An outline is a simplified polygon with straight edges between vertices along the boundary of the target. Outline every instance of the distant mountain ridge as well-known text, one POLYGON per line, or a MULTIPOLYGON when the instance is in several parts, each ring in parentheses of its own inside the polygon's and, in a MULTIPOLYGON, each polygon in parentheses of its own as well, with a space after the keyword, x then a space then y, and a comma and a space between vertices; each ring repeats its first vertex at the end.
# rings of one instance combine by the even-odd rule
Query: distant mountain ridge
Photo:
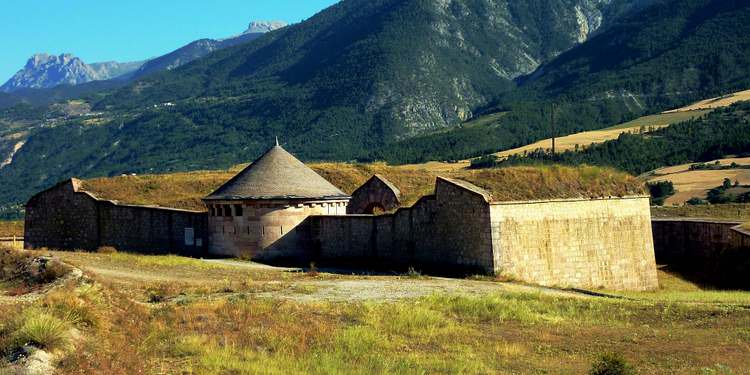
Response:
POLYGON ((249 25, 247 30, 241 34, 223 39, 201 39, 190 43, 176 50, 164 55, 150 60, 138 68, 132 75, 131 79, 136 79, 160 71, 171 70, 205 56, 215 51, 251 41, 259 37, 268 32, 276 30, 288 25, 282 21, 253 21, 249 25))
POLYGON ((79 58, 67 53, 58 56, 40 53, 32 56, 27 62, 23 69, 18 72, 4 84, 0 87, 0 91, 11 92, 26 88, 39 89, 51 88, 61 85, 77 85, 94 81, 111 79, 136 70, 143 62, 130 62, 126 63, 110 62, 86 64, 79 58))
POLYGON ((252 21, 246 31, 238 35, 223 39, 203 39, 195 41, 172 52, 146 61, 128 62, 122 63, 114 61, 87 64, 79 58, 67 53, 57 56, 44 53, 35 54, 27 62, 25 66, 4 84, 0 87, 0 91, 10 93, 26 89, 48 89, 63 85, 75 86, 95 81, 102 81, 115 79, 125 81, 137 79, 161 70, 170 70, 205 56, 214 51, 233 46, 253 40, 266 33, 287 26, 284 21, 252 21))

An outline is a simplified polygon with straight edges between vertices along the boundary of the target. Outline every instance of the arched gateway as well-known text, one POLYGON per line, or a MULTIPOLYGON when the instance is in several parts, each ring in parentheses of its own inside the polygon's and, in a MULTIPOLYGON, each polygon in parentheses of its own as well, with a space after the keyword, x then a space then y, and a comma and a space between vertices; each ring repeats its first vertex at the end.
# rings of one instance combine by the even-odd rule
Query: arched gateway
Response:
POLYGON ((209 253, 222 256, 235 256, 257 259, 269 259, 280 256, 290 256, 294 254, 298 234, 294 229, 310 215, 345 215, 350 197, 319 175, 277 144, 258 159, 210 195, 204 198, 209 214, 209 230, 211 237, 209 253))

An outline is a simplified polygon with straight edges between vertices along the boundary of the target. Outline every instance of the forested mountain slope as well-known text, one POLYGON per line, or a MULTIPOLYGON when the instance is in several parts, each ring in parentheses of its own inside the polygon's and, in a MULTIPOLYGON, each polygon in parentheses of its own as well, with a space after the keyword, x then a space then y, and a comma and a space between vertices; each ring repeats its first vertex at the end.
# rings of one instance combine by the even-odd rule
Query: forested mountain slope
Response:
POLYGON ((557 136, 607 127, 650 113, 655 113, 699 100, 750 88, 750 11, 750 2, 737 0, 666 0, 658 2, 636 14, 623 18, 582 44, 561 55, 529 75, 518 79, 520 87, 499 99, 495 107, 487 112, 508 112, 505 116, 479 127, 461 127, 453 131, 426 135, 387 147, 382 154, 389 160, 410 162, 426 159, 460 159, 522 146, 551 136, 551 106, 556 104, 557 136))

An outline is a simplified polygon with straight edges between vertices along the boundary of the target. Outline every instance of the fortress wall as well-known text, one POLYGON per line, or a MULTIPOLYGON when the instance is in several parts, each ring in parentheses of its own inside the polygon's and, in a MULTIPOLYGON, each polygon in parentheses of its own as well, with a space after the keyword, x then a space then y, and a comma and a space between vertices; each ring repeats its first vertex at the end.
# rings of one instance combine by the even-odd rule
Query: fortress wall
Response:
POLYGON ((740 222, 731 222, 689 219, 656 219, 652 222, 655 242, 656 256, 659 263, 670 265, 670 269, 680 273, 700 283, 723 289, 739 289, 746 290, 750 289, 750 280, 747 276, 750 271, 750 233, 739 226, 740 222))
POLYGON ((36 195, 28 202, 24 235, 25 247, 31 249, 45 247, 54 249, 71 250, 79 249, 93 251, 103 246, 111 246, 121 251, 131 251, 145 253, 174 253, 186 255, 202 255, 207 245, 207 226, 206 213, 147 206, 124 205, 100 199, 80 189, 80 181, 72 179, 36 195))
POLYGON ((148 254, 176 254, 196 256, 204 255, 207 244, 207 220, 205 213, 184 211, 150 207, 119 205, 108 202, 101 202, 99 206, 99 227, 100 235, 99 246, 111 246, 121 251, 132 251, 148 254))
POLYGON ((527 282, 550 286, 628 290, 650 290, 658 287, 650 220, 649 201, 647 197, 590 200, 568 200, 491 204, 492 238, 495 250, 496 273, 527 282))
POLYGON ((411 208, 401 209, 394 214, 377 216, 365 215, 333 216, 312 216, 308 220, 309 233, 313 247, 309 252, 322 259, 361 261, 365 259, 402 266, 409 265, 416 267, 438 268, 450 271, 468 270, 490 273, 494 270, 489 222, 489 206, 484 197, 444 180, 438 180, 435 196, 424 197, 411 208))
POLYGON ((697 261, 711 258, 727 250, 740 249, 750 249, 750 235, 740 229, 736 229, 740 222, 717 221, 694 219, 655 219, 652 221, 656 258, 661 263, 675 263, 697 261))
POLYGON ((494 273, 495 269, 491 228, 489 197, 487 193, 471 185, 457 185, 455 181, 438 178, 436 185, 436 193, 438 205, 433 223, 425 231, 427 236, 432 237, 436 240, 432 245, 433 253, 422 255, 436 262, 447 258, 450 262, 489 273, 494 273), (435 233, 441 233, 440 238, 435 238, 435 233))
POLYGON ((74 249, 95 250, 98 246, 97 200, 90 195, 78 193, 75 179, 55 186, 42 193, 36 195, 30 199, 26 206, 24 233, 24 247, 28 249, 35 249, 45 247, 53 249, 74 249))

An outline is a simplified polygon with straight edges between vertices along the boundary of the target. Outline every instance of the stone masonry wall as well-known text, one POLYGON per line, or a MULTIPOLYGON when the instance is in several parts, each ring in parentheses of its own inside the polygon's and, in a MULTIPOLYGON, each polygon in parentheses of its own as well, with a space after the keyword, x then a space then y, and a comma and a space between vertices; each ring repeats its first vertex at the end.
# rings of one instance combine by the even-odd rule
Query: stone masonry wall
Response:
POLYGON ((491 209, 492 234, 495 251, 496 273, 527 282, 549 286, 588 288, 603 288, 617 290, 650 290, 658 287, 650 220, 649 201, 647 197, 591 200, 575 200, 492 204, 491 209))
POLYGON ((99 245, 98 232, 97 203, 90 195, 77 193, 80 183, 74 179, 59 184, 48 190, 36 195, 30 199, 26 206, 24 233, 25 248, 35 249, 44 247, 56 249, 76 249, 95 250, 99 245))
POLYGON ((201 212, 192 212, 151 207, 120 205, 102 201, 99 205, 99 216, 100 246, 111 246, 124 251, 131 251, 149 254, 178 254, 192 256, 205 256, 208 243, 206 214, 201 212))
POLYGON ((750 233, 741 227, 739 222, 714 221, 702 219, 657 219, 652 222, 654 235, 656 258, 659 263, 669 265, 669 269, 679 273, 683 276, 700 284, 708 285, 720 289, 731 289, 750 290, 750 280, 747 276, 750 271, 750 233))
POLYGON ((247 201, 209 201, 209 228, 211 239, 209 253, 213 255, 239 257, 258 260, 270 260, 278 258, 295 258, 304 257, 306 235, 296 228, 311 215, 345 215, 347 204, 347 200, 322 201, 279 200, 247 201), (241 211, 236 210, 241 206, 241 211))
POLYGON ((423 198, 411 208, 401 209, 393 214, 385 215, 311 216, 306 223, 307 232, 311 238, 311 254, 316 258, 340 260, 369 260, 396 265, 435 268, 457 272, 465 270, 489 273, 494 271, 489 224, 489 207, 486 197, 446 179, 439 179, 436 185, 436 195, 423 198))
POLYGON ((79 249, 92 251, 104 246, 111 246, 121 251, 131 251, 145 253, 169 253, 187 255, 204 255, 207 244, 207 222, 205 213, 156 207, 127 205, 100 199, 82 190, 79 180, 71 179, 32 197, 26 206, 25 247, 31 249, 44 247, 56 249, 71 250, 79 249))
POLYGON ((383 177, 378 175, 375 175, 353 193, 347 209, 347 214, 372 214, 374 209, 378 208, 386 212, 394 211, 400 207, 400 191, 383 177))
POLYGON ((744 249, 750 249, 750 235, 738 228, 741 222, 714 221, 702 219, 654 219, 652 223, 654 236, 654 243, 657 261, 664 264, 688 261, 697 261, 711 258, 727 250, 744 249))

